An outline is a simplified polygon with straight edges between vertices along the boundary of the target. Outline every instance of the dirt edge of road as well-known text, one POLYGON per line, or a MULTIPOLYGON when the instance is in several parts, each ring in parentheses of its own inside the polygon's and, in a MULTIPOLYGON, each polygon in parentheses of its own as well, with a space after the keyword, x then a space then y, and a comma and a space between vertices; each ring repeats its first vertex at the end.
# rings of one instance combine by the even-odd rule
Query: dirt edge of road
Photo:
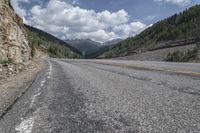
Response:
POLYGON ((44 61, 40 61, 42 60, 38 61, 34 61, 30 69, 24 71, 20 73, 19 73, 13 77, 10 77, 6 79, 0 81, 0 118, 1 120, 4 116, 12 107, 18 100, 28 89, 34 82, 37 76, 41 71, 45 69, 45 65, 44 61))

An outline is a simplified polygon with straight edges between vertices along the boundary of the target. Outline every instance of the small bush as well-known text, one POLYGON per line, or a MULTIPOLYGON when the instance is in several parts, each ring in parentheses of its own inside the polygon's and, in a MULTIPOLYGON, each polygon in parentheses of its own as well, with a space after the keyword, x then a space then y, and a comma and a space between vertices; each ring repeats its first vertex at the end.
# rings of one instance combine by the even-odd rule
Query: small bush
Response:
POLYGON ((33 58, 35 56, 35 52, 36 52, 35 48, 33 44, 30 45, 31 49, 31 57, 33 58))
POLYGON ((50 46, 48 49, 48 51, 52 56, 56 56, 58 54, 58 50, 57 47, 53 46, 50 46))
POLYGON ((6 65, 4 64, 10 64, 11 62, 11 60, 9 59, 7 60, 0 60, 0 64, 6 65))
POLYGON ((166 60, 165 58, 166 61, 177 62, 181 61, 182 57, 183 57, 183 53, 179 52, 181 51, 176 51, 172 53, 170 53, 168 54, 166 60))
POLYGON ((166 58, 165 61, 176 62, 187 62, 193 60, 195 60, 197 58, 198 52, 200 48, 199 44, 197 44, 192 50, 188 50, 186 53, 178 51, 172 52, 174 53, 169 53, 166 58))

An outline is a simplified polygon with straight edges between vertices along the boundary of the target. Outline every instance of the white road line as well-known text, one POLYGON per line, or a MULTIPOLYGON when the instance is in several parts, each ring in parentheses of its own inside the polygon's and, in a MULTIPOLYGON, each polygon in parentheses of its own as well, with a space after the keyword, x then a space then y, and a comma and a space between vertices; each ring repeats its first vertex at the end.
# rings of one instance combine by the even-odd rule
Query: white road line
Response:
POLYGON ((48 77, 46 78, 50 79, 53 68, 52 70, 52 65, 49 60, 49 68, 48 77))
POLYGON ((29 119, 25 120, 24 120, 14 129, 19 133, 32 133, 32 129, 34 124, 34 117, 30 117, 29 119))
MULTIPOLYGON (((33 117, 29 117, 31 118, 22 121, 15 129, 18 133, 32 133, 32 129, 34 124, 34 120, 35 118, 33 117)), ((32 108, 36 98, 37 97, 41 95, 41 87, 42 87, 43 87, 46 81, 46 77, 42 82, 41 80, 41 85, 40 89, 39 87, 36 92, 37 92, 33 97, 29 106, 29 108, 32 108)), ((52 65, 49 60, 49 70, 47 74, 46 75, 48 79, 51 77, 52 69, 53 71, 52 67, 52 65)))
POLYGON ((49 74, 47 78, 50 79, 50 75, 49 74))
POLYGON ((32 108, 36 98, 37 97, 41 95, 41 92, 40 92, 36 94, 35 94, 32 99, 31 104, 30 102, 29 108, 32 108))
POLYGON ((46 81, 45 78, 41 83, 41 87, 43 87, 46 81))
MULTIPOLYGON (((40 88, 43 87, 46 81, 46 78, 43 80, 42 80, 40 85, 42 87, 39 88, 37 89, 36 93, 33 97, 29 106, 29 108, 32 108, 36 98, 37 97, 41 95, 41 92, 40 92, 42 88, 40 88)), ((51 78, 50 77, 52 70, 52 65, 49 60, 48 64, 49 62, 49 68, 48 77, 47 78, 51 78)))
POLYGON ((37 93, 39 93, 41 90, 41 88, 38 88, 36 92, 37 93))

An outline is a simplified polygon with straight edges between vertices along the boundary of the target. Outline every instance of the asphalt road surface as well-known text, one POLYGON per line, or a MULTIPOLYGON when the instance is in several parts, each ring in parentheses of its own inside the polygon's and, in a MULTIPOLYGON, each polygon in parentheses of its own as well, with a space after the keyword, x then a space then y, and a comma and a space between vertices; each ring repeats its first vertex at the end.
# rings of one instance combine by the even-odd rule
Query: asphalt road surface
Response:
POLYGON ((134 61, 94 60, 66 60, 50 59, 47 63, 47 68, 39 75, 34 83, 28 90, 0 120, 0 133, 138 133, 136 132, 145 133, 200 133, 200 64, 184 63, 145 62, 134 61))

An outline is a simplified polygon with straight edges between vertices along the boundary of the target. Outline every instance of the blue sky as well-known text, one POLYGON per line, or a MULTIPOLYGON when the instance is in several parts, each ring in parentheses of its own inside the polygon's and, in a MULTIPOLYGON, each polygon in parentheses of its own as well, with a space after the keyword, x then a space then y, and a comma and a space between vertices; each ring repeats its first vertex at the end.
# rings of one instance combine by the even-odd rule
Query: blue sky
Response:
MULTIPOLYGON (((175 3, 168 1, 170 2, 158 2, 159 0, 157 2, 154 0, 81 0, 84 1, 81 5, 83 8, 89 9, 93 9, 97 11, 99 11, 108 10, 112 12, 115 11, 122 9, 126 9, 125 10, 131 17, 131 21, 138 20, 142 21, 147 24, 155 23, 157 21, 172 15, 175 13, 179 13, 179 12, 184 10, 189 7, 196 4, 200 4, 200 0, 175 0, 173 1, 180 1, 179 3, 175 3), (184 1, 188 1, 188 3, 185 3, 184 5, 184 1)), ((170 0, 172 1, 174 0, 170 0)))
POLYGON ((200 4, 200 0, 41 0, 11 0, 14 8, 17 13, 23 18, 25 23, 43 30, 56 36, 62 39, 85 39, 89 38, 95 41, 102 42, 118 38, 126 38, 132 36, 134 36, 161 19, 168 17, 176 13, 178 13, 196 4, 200 4))

